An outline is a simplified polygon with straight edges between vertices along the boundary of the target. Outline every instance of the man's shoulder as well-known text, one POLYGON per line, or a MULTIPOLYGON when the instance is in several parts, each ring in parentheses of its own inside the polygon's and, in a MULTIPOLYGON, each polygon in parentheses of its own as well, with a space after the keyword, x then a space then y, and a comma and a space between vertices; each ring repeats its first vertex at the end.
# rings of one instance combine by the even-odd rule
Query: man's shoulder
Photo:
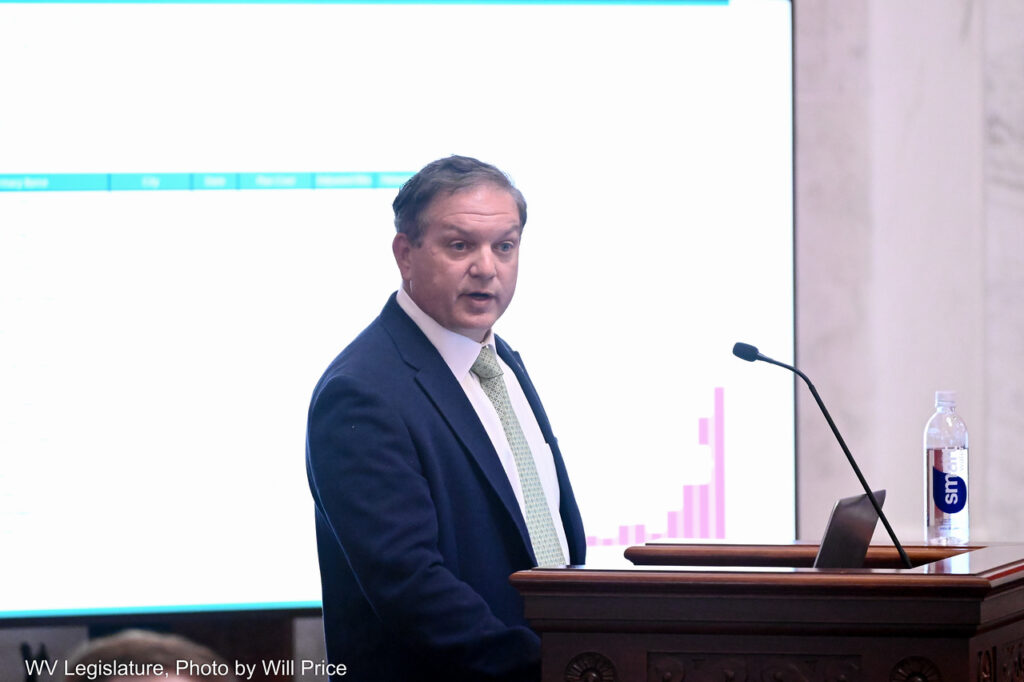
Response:
MULTIPOLYGON (((382 312, 347 345, 331 362, 324 373, 324 377, 340 373, 350 374, 358 376, 374 373, 394 362, 400 361, 401 356, 398 347, 398 341, 395 337, 401 333, 402 329, 394 330, 394 311, 390 309, 393 301, 389 301, 382 312)), ((398 313, 402 314, 399 308, 398 313)))
POLYGON ((410 377, 426 367, 434 370, 444 366, 441 356, 415 323, 396 302, 396 296, 392 295, 378 316, 334 358, 323 374, 318 387, 329 381, 339 378, 351 379, 364 384, 392 384, 401 377, 410 377))

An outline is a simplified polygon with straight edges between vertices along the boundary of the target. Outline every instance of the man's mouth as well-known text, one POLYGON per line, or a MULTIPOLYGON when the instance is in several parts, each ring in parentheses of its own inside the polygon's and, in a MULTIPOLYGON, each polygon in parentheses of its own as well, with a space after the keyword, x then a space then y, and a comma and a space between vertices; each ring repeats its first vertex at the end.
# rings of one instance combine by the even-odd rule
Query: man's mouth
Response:
POLYGON ((476 301, 485 301, 493 298, 493 295, 488 293, 482 292, 471 292, 465 295, 476 301))

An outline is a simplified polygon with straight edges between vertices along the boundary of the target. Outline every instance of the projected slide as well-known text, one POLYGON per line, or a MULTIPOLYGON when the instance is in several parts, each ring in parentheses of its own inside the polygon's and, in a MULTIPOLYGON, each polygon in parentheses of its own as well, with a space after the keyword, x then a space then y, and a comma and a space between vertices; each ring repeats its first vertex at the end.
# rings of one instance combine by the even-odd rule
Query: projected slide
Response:
POLYGON ((320 596, 311 502, 303 464, 306 413, 313 386, 328 363, 379 311, 400 282, 390 246, 394 231, 390 205, 401 182, 429 161, 454 153, 476 156, 509 172, 529 203, 516 297, 495 330, 522 354, 557 434, 590 537, 589 562, 620 562, 624 545, 654 540, 790 541, 794 533, 792 380, 732 358, 732 343, 749 340, 777 358, 793 356, 793 313, 790 3, 780 0, 642 3, 289 3, 0 2, 0 519, 6 576, 0 583, 0 617, 318 605, 320 596))

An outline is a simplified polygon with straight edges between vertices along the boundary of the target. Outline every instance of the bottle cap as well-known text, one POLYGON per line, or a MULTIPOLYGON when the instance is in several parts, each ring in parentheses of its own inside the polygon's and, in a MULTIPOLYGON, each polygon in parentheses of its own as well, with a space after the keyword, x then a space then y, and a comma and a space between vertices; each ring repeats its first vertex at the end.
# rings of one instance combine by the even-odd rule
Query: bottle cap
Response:
POLYGON ((956 391, 948 390, 940 390, 935 392, 935 403, 936 407, 944 406, 949 407, 956 407, 956 400, 957 396, 956 391))

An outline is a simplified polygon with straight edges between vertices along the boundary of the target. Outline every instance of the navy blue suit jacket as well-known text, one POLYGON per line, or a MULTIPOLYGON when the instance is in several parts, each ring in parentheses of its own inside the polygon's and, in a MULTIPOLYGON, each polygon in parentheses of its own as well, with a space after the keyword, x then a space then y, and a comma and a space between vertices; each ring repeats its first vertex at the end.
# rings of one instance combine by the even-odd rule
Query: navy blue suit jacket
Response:
MULTIPOLYGON (((535 565, 526 527, 511 486, 485 430, 463 390, 438 352, 392 297, 379 316, 330 365, 313 392, 307 431, 307 471, 314 500, 327 646, 330 662, 347 665, 345 680, 533 680, 539 677, 539 639, 524 620, 521 598, 508 581, 512 573, 535 565)), ((497 352, 518 378, 554 456, 560 490, 560 511, 570 549, 570 563, 584 563, 585 539, 580 515, 557 443, 540 400, 517 354, 496 338, 497 352)))

